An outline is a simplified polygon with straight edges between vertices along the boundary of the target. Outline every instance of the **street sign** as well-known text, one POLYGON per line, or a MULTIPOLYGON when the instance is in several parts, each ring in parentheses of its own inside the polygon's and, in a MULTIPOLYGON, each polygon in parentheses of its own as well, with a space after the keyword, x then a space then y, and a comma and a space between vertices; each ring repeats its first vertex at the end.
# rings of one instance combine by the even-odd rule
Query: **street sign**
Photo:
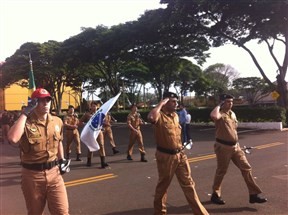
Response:
POLYGON ((273 91, 271 95, 274 100, 278 100, 277 99, 280 95, 277 91, 273 91))

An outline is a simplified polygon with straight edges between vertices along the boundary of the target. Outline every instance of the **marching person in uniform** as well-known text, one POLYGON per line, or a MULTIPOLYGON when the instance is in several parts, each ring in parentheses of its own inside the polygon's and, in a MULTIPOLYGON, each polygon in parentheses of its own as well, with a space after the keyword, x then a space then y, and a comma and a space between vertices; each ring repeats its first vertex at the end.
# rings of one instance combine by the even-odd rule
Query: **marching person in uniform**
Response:
POLYGON ((21 162, 22 166, 21 175, 22 180, 21 185, 29 215, 42 215, 47 201, 50 213, 54 215, 64 215, 69 214, 69 207, 67 194, 63 179, 61 175, 63 173, 57 164, 61 164, 65 161, 63 153, 63 147, 62 143, 63 135, 63 122, 59 117, 53 116, 49 113, 51 105, 52 98, 47 90, 40 88, 33 92, 31 97, 32 101, 25 109, 9 131, 8 136, 10 143, 19 144, 21 151, 21 162))
POLYGON ((113 134, 111 126, 111 122, 114 121, 112 122, 117 122, 117 120, 116 120, 112 117, 110 112, 108 112, 105 117, 103 123, 103 131, 104 141, 106 136, 107 136, 112 147, 113 154, 116 154, 120 152, 116 149, 116 145, 113 137, 113 134))
POLYGON ((76 147, 76 161, 82 161, 80 158, 81 152, 81 148, 80 137, 78 129, 79 120, 77 115, 74 111, 74 107, 73 105, 69 105, 68 108, 68 112, 63 121, 64 121, 65 132, 66 140, 66 159, 68 159, 70 158, 71 150, 71 146, 73 141, 75 141, 76 147))
POLYGON ((211 117, 215 123, 216 131, 216 141, 214 146, 214 150, 216 155, 217 161, 217 167, 214 179, 213 188, 213 192, 211 197, 211 201, 216 204, 225 204, 225 201, 221 197, 221 187, 222 181, 227 171, 229 166, 230 160, 239 168, 241 172, 245 182, 248 188, 249 196, 249 203, 263 203, 268 200, 257 195, 263 192, 261 190, 254 180, 252 174, 252 169, 246 158, 245 154, 241 148, 238 141, 237 126, 238 121, 237 120, 235 113, 231 110, 233 105, 233 96, 226 94, 220 96, 221 103, 214 108, 210 114, 211 117))
MULTIPOLYGON (((101 164, 101 168, 105 168, 109 166, 105 161, 106 153, 105 154, 104 142, 104 138, 103 133, 101 130, 97 138, 97 140, 100 148, 99 151, 101 164)), ((96 112, 97 110, 97 103, 96 101, 92 101, 90 105, 90 111, 86 112, 81 118, 80 121, 80 125, 85 125, 96 112)), ((91 167, 91 161, 93 156, 93 152, 92 152, 89 150, 88 150, 86 167, 87 166, 91 167)))
POLYGON ((195 188, 195 184, 191 176, 191 169, 187 157, 184 152, 183 149, 181 137, 181 127, 179 123, 179 118, 176 112, 178 97, 175 93, 169 92, 165 92, 163 95, 163 99, 159 102, 157 106, 150 111, 148 115, 148 119, 153 125, 157 148, 156 155, 155 153, 159 177, 155 192, 154 203, 154 215, 158 215, 167 214, 167 209, 166 205, 167 199, 167 190, 173 178, 174 174, 176 174, 178 180, 188 202, 192 209, 194 215, 207 215, 208 213, 200 201, 195 188))
POLYGON ((133 160, 132 157, 133 150, 135 142, 138 142, 138 149, 141 155, 141 157, 140 161, 143 162, 147 162, 145 155, 146 153, 144 147, 142 134, 140 129, 140 125, 144 124, 144 122, 141 117, 139 113, 137 112, 137 108, 136 104, 132 104, 131 109, 131 111, 127 117, 127 123, 130 130, 129 145, 128 144, 127 156, 127 160, 133 160))

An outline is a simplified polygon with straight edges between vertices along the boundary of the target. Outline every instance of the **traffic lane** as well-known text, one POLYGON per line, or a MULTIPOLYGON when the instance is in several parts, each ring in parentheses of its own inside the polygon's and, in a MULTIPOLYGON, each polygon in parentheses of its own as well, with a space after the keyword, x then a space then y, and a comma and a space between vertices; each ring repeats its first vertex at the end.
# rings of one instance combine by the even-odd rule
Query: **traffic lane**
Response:
POLYGON ((155 183, 157 180, 157 174, 154 162, 150 160, 148 163, 142 163, 138 161, 133 161, 129 163, 115 163, 111 164, 111 169, 99 170, 96 169, 95 173, 99 175, 99 171, 103 174, 112 173, 118 177, 106 180, 95 183, 91 183, 81 186, 68 187, 67 189, 69 196, 69 200, 73 206, 71 209, 71 214, 94 214, 104 214, 113 213, 120 214, 130 209, 131 214, 138 214, 142 210, 143 214, 152 214, 152 204, 151 199, 153 199, 155 183))
MULTIPOLYGON (((258 212, 250 208, 242 209, 248 214, 255 212, 262 214, 287 214, 287 202, 288 204, 287 195, 288 197, 287 188, 288 179, 287 176, 287 131, 271 131, 255 130, 239 129, 239 141, 241 146, 250 146, 255 147, 251 150, 251 154, 247 156, 253 170, 253 174, 268 199, 268 203, 263 205, 259 205, 260 208, 264 207, 263 213, 258 212)), ((244 183, 240 171, 231 163, 228 172, 224 179, 223 196, 227 203, 227 197, 225 197, 225 188, 229 194, 235 192, 231 192, 231 188, 235 187, 235 185, 225 185, 228 177, 226 177, 235 174, 242 184, 243 185, 239 188, 247 193, 247 189, 244 183), (231 175, 231 169, 235 171, 231 175)), ((195 132, 196 138, 201 144, 201 134, 199 130, 195 132), (198 134, 199 138, 197 138, 198 134)), ((232 201, 237 198, 240 193, 237 192, 233 197, 232 195, 232 201)), ((202 130, 204 132, 209 132, 213 130, 213 128, 202 130)), ((241 199, 247 200, 248 197, 244 195, 241 199)), ((233 214, 237 214, 238 212, 232 210, 233 214)), ((243 214, 243 211, 239 211, 239 214, 243 214)), ((214 212, 213 207, 210 211, 214 212)), ((230 197, 228 197, 229 203, 230 201, 230 197)), ((222 213, 226 213, 224 209, 222 213)), ((248 203, 244 201, 243 204, 248 203)), ((215 212, 219 212, 216 209, 215 212)), ((205 144, 204 140, 203 144, 205 144)))
MULTIPOLYGON (((73 161, 71 167, 72 169, 70 173, 64 175, 64 180, 68 183, 73 180, 77 180, 89 177, 107 175, 111 174, 117 177, 105 180, 67 187, 68 195, 70 204, 71 214, 105 214, 109 213, 113 214, 152 214, 153 208, 153 197, 157 179, 156 165, 154 160, 155 144, 150 142, 145 142, 149 163, 142 163, 135 159, 133 162, 126 161, 126 151, 122 151, 119 155, 113 156, 108 155, 106 159, 110 162, 111 169, 99 170, 99 157, 95 156, 95 162, 91 168, 85 167, 85 157, 83 162, 77 162, 73 161)), ((201 200, 208 204, 210 198, 209 193, 215 170, 215 159, 208 159, 204 161, 196 161, 197 166, 192 166, 193 161, 191 164, 192 174, 196 183, 196 187, 201 200), (203 178, 200 174, 204 174, 203 178)), ((10 205, 9 210, 3 210, 1 214, 21 214, 26 211, 23 196, 20 188, 20 184, 15 184, 12 186, 6 186, 4 192, 6 194, 4 200, 5 209, 10 205)), ((169 208, 169 214, 186 214, 191 211, 187 204, 178 182, 174 179, 169 190, 168 202, 169 208), (176 201, 175 205, 173 201, 176 201)), ((257 132, 253 135, 247 136, 249 140, 255 139, 267 140, 269 137, 274 140, 280 138, 276 141, 286 140, 287 134, 280 132, 268 132, 260 132, 260 138, 257 132)), ((189 157, 197 157, 197 154, 201 154, 198 149, 204 150, 208 154, 213 151, 213 141, 213 137, 208 141, 204 141, 200 144, 196 144, 191 151, 187 151, 189 157)), ((18 169, 20 176, 19 157, 19 151, 14 149, 4 151, 10 154, 14 154, 14 158, 9 156, 4 170, 18 169)), ((120 137, 122 137, 125 150, 127 145, 127 136, 122 128, 120 137)), ((144 141, 149 139, 151 129, 144 129, 144 141)), ((280 188, 275 189, 279 195, 279 199, 285 199, 286 195, 282 193, 280 188)), ((244 205, 247 206, 247 192, 243 199, 245 199, 244 205)), ((140 159, 138 152, 134 151, 135 157, 140 159)), ((239 172, 236 168, 238 176, 237 179, 242 180, 239 172)), ((203 139, 196 137, 196 143, 203 139)), ((214 210, 219 209, 221 214, 222 209, 217 206, 214 210)), ((207 138, 207 134, 205 133, 203 140, 207 138)), ((273 207, 277 208, 277 201, 273 207)), ((256 154, 256 148, 252 155, 256 154)), ((227 184, 226 189, 231 186, 227 184)), ((233 183, 231 187, 236 186, 233 183)))
POLYGON ((268 199, 269 203, 265 206, 266 214, 270 211, 269 215, 270 214, 287 214, 288 204, 288 191, 287 187, 288 183, 288 177, 287 172, 288 168, 287 157, 287 143, 279 145, 275 144, 283 142, 283 141, 276 142, 270 141, 273 143, 264 145, 264 147, 259 147, 249 156, 249 160, 251 160, 251 164, 253 169, 254 175, 261 186, 264 192, 268 199))
POLYGON ((26 214, 26 208, 24 198, 22 194, 21 187, 21 176, 20 172, 21 170, 19 154, 19 148, 17 147, 6 144, 0 144, 0 200, 0 214, 7 215, 26 214))
POLYGON ((231 162, 227 173, 223 181, 222 190, 222 196, 226 203, 225 205, 213 205, 210 201, 213 179, 216 167, 216 158, 206 162, 191 163, 192 172, 197 180, 198 180, 197 187, 205 191, 207 195, 205 199, 209 201, 204 201, 205 206, 211 214, 278 214, 287 214, 287 144, 282 144, 280 145, 270 145, 270 147, 254 150, 251 155, 247 155, 247 158, 252 167, 253 175, 257 183, 263 191, 263 194, 268 198, 268 202, 264 204, 250 204, 249 201, 248 191, 246 185, 238 168, 231 162), (202 180, 204 177, 205 179, 210 175, 210 181, 202 180), (207 183, 211 184, 207 188, 207 183), (210 170, 213 173, 211 177, 210 170), (275 155, 278 155, 275 159, 275 155))
MULTIPOLYGON (((265 130, 260 130, 243 128, 239 128, 238 133, 239 143, 241 147, 247 146, 248 147, 254 147, 258 145, 261 145, 269 143, 278 142, 288 143, 288 131, 265 130)), ((194 126, 191 130, 191 134, 193 142, 193 148, 198 150, 192 150, 191 155, 200 155, 208 153, 214 153, 214 148, 213 148, 215 141, 215 127, 209 126, 203 127, 205 126, 194 126)), ((255 151, 253 148, 251 151, 255 151)))
MULTIPOLYGON (((90 214, 93 214, 93 210, 97 209, 98 214, 151 214, 153 206, 153 197, 157 179, 156 166, 154 158, 155 149, 149 148, 148 146, 147 151, 149 162, 144 164, 137 161, 129 162, 125 161, 122 154, 109 157, 111 168, 112 169, 103 171, 112 171, 116 176, 117 183, 114 183, 113 179, 107 181, 107 185, 94 188, 99 191, 101 198, 94 202, 93 200, 94 207, 90 205, 90 214), (105 202, 105 204, 95 205, 95 202, 105 202)), ((218 207, 214 208, 215 205, 210 205, 211 185, 216 166, 215 158, 213 158, 194 162, 198 165, 191 164, 192 174, 196 183, 196 187, 201 200, 207 205, 207 208, 211 207, 212 212, 218 213, 218 210, 225 212, 225 208, 218 207)), ((169 190, 172 190, 172 194, 169 193, 168 201, 169 209, 178 214, 183 214, 191 212, 187 204, 178 182, 174 179, 169 190)), ((236 197, 238 199, 234 201, 235 197, 231 196, 233 202, 237 203, 235 207, 231 209, 230 204, 226 210, 233 212, 233 214, 238 212, 243 214, 243 211, 248 214, 250 212, 255 213, 256 209, 261 205, 254 205, 250 208, 251 204, 248 203, 248 199, 247 188, 244 186, 239 188, 237 187, 233 189, 243 191, 241 199, 237 193, 236 197), (236 207, 239 203, 238 198, 242 200, 243 207, 236 207)), ((229 184, 238 180, 243 183, 242 177, 238 169, 231 164, 230 170, 234 168, 235 174, 229 170, 227 177, 227 179, 229 175, 236 176, 236 178, 227 182, 226 187, 227 188, 235 187, 235 183, 229 184)), ((199 145, 203 147, 205 144, 209 144, 209 150, 210 152, 211 142, 199 145)), ((273 133, 277 136, 281 136, 282 133, 277 132, 273 133)), ((193 147, 192 153, 197 154, 197 150, 193 147)), ((272 132, 263 132, 270 137, 272 132)), ((261 138, 265 139, 265 135, 261 132, 261 138)), ((83 204, 80 204, 78 208, 82 208, 83 204)), ((256 154, 256 148, 252 155, 256 154)), ((91 192, 92 188, 87 191, 91 192)), ((95 199, 95 196, 90 198, 95 199)), ((282 194, 278 193, 283 197, 282 194)), ((104 181, 99 183, 104 183, 104 181)))

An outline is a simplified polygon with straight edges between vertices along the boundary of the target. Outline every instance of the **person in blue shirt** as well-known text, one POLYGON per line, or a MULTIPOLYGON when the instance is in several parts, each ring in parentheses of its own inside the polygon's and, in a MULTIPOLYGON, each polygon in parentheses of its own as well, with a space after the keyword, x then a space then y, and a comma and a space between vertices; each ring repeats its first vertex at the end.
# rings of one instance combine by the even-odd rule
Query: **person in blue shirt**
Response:
POLYGON ((185 106, 183 104, 179 104, 179 113, 178 111, 179 119, 179 123, 180 123, 182 130, 181 128, 182 143, 187 142, 186 126, 186 122, 187 112, 185 106))

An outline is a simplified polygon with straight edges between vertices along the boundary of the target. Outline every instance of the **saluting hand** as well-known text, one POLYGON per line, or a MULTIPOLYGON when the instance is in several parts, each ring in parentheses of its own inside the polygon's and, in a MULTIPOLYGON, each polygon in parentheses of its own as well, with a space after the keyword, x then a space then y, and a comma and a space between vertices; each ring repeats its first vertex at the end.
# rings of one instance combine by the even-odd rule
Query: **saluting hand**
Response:
POLYGON ((32 99, 29 103, 28 101, 28 106, 24 109, 23 114, 25 114, 27 116, 30 114, 33 109, 35 109, 38 103, 38 99, 36 98, 32 99))
POLYGON ((162 100, 161 99, 160 103, 162 106, 166 104, 169 100, 169 98, 166 98, 162 100))

